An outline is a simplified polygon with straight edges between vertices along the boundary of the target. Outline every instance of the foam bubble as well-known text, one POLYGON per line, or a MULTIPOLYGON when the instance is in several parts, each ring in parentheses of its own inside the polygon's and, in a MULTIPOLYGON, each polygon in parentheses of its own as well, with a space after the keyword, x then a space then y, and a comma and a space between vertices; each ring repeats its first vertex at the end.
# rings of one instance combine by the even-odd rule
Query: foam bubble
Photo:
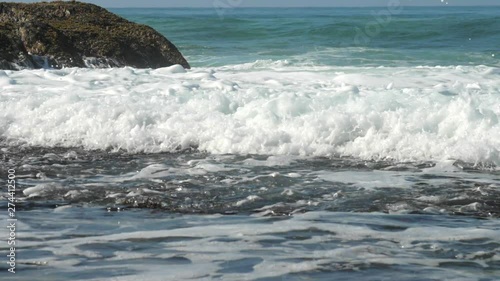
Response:
POLYGON ((29 197, 42 196, 51 193, 59 191, 64 189, 65 188, 61 185, 57 183, 43 183, 35 186, 24 189, 23 192, 24 195, 29 197))

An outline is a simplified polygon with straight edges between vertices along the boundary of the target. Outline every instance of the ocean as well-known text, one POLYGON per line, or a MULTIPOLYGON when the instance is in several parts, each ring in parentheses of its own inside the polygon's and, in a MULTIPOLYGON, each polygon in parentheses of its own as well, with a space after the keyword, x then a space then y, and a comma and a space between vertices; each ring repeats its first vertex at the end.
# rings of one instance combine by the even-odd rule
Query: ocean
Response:
POLYGON ((358 8, 242 8, 228 6, 199 9, 110 9, 131 21, 150 25, 174 42, 193 67, 186 71, 179 65, 158 69, 117 68, 113 69, 74 68, 9 71, 0 70, 0 138, 2 191, 1 274, 11 280, 186 280, 498 280, 500 273, 500 9, 496 7, 407 7, 403 6, 358 8), (12 258, 12 232, 15 236, 15 274, 8 272, 12 258), (15 179, 15 193, 9 193, 7 179, 15 179))

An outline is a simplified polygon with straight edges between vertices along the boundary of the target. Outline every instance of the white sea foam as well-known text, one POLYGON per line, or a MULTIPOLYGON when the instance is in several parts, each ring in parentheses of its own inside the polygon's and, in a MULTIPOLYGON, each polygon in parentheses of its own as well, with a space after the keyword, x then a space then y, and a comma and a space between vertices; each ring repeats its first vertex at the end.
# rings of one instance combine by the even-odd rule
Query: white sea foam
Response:
POLYGON ((186 72, 178 66, 154 70, 126 68, 112 69, 81 69, 0 71, 0 137, 11 144, 23 144, 47 146, 82 146, 89 149, 122 149, 132 152, 157 152, 192 147, 215 154, 227 153, 318 156, 341 155, 369 159, 393 159, 401 161, 458 159, 474 163, 493 163, 500 166, 500 80, 498 69, 484 66, 378 68, 374 67, 300 67, 281 62, 262 62, 216 68, 196 68, 186 72))
POLYGON ((27 197, 32 197, 41 195, 54 192, 58 190, 62 190, 65 188, 61 185, 56 183, 49 183, 45 184, 41 184, 31 187, 27 188, 23 190, 24 195, 29 196, 27 197))

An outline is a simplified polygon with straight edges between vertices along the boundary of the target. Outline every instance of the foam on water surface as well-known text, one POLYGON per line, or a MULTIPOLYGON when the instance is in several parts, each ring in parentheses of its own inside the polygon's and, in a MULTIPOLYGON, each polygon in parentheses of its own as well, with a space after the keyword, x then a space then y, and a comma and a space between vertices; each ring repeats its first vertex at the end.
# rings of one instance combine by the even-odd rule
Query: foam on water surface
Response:
POLYGON ((0 80, 3 86, 0 92, 0 135, 3 141, 11 145, 27 144, 34 146, 81 146, 88 149, 111 149, 132 152, 165 152, 194 147, 213 154, 255 154, 317 156, 341 155, 364 159, 393 159, 397 161, 458 160, 474 163, 500 164, 500 144, 499 105, 500 86, 497 68, 483 66, 425 67, 316 67, 282 65, 271 62, 251 65, 237 65, 214 68, 197 68, 186 71, 176 66, 156 70, 127 68, 115 69, 79 69, 3 71, 0 80))
POLYGON ((312 278, 358 278, 364 280, 387 277, 387 268, 397 269, 403 280, 416 280, 421 276, 415 274, 414 267, 427 271, 425 276, 429 279, 460 278, 470 280, 483 280, 497 276, 499 256, 498 221, 492 220, 422 215, 349 214, 345 213, 314 212, 279 218, 228 216, 215 215, 205 216, 166 216, 139 211, 114 212, 103 216, 103 210, 73 207, 53 212, 53 219, 45 220, 42 226, 36 218, 43 214, 35 212, 24 220, 27 226, 38 228, 38 237, 24 242, 24 248, 32 251, 21 250, 25 258, 19 278, 26 274, 34 264, 38 264, 39 280, 50 280, 58 274, 75 277, 79 280, 96 280, 92 276, 114 280, 141 280, 147 276, 148 280, 204 280, 222 278, 226 280, 308 280, 312 278), (100 229, 93 229, 95 217, 100 217, 100 229), (66 224, 76 218, 81 222, 77 225, 66 224), (61 232, 52 232, 52 228, 60 228, 61 232))

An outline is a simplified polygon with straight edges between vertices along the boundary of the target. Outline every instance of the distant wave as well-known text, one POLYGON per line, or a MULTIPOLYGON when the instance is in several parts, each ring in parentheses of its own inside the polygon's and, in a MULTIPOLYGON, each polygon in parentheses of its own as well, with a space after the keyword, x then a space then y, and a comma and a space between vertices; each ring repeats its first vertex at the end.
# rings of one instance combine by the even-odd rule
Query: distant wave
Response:
POLYGON ((462 10, 406 9, 401 15, 394 15, 378 26, 374 14, 379 10, 369 9, 293 9, 277 13, 274 9, 242 9, 229 12, 222 18, 218 17, 212 9, 197 10, 192 16, 183 15, 181 10, 176 12, 147 10, 140 12, 131 10, 123 15, 130 19, 150 25, 172 39, 195 66, 219 66, 227 64, 238 64, 258 60, 282 60, 310 55, 313 63, 334 66, 373 66, 382 65, 389 66, 448 65, 479 65, 500 66, 498 50, 500 39, 500 16, 493 11, 483 9, 476 13, 468 13, 462 10), (341 55, 337 56, 330 55, 332 50, 341 55))

